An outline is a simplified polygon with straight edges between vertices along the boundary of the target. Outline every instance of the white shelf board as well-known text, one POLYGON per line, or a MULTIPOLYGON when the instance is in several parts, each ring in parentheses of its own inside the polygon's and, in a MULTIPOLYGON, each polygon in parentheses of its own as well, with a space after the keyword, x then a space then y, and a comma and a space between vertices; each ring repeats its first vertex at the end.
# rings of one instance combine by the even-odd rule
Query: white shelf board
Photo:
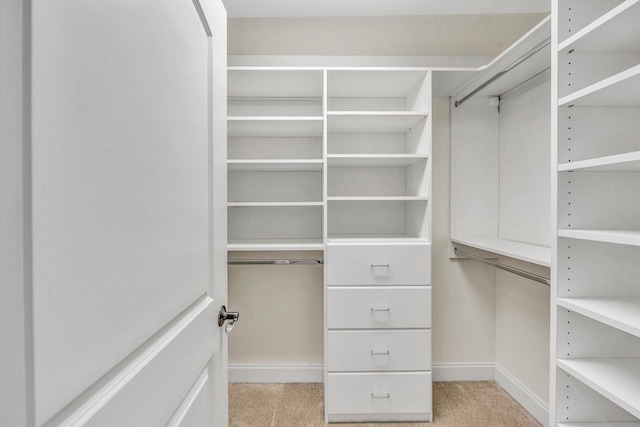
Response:
POLYGON ((573 49, 577 51, 592 52, 625 53, 640 52, 640 0, 626 0, 558 45, 558 51, 573 49))
POLYGON ((328 132, 339 133, 406 133, 429 115, 429 112, 419 111, 329 111, 327 114, 327 126, 328 132))
POLYGON ((559 106, 568 106, 572 105, 579 106, 610 107, 640 107, 640 91, 637 90, 640 85, 640 65, 636 65, 619 73, 559 99, 559 106))
MULTIPOLYGON (((533 49, 545 43, 550 38, 551 30, 551 17, 548 16, 514 43, 488 64, 479 68, 479 72, 472 74, 470 79, 456 91, 453 96, 454 100, 459 100, 464 97, 499 73, 515 63, 533 49)), ((500 95, 538 74, 550 67, 550 44, 539 51, 504 74, 476 94, 485 96, 500 95)))
POLYGON ((393 201, 428 201, 428 196, 328 196, 326 201, 349 202, 372 201, 378 201, 382 202, 393 201))
POLYGON ((229 159, 227 162, 228 171, 235 172, 296 172, 321 171, 323 167, 323 159, 229 159))
POLYGON ((547 247, 497 238, 451 238, 452 242, 475 248, 516 259, 547 267, 551 267, 551 249, 547 247))
POLYGON ((323 126, 323 116, 284 116, 280 117, 242 116, 229 116, 227 119, 227 135, 231 137, 321 137, 323 126))
POLYGON ((605 359, 558 359, 557 365, 562 369, 636 417, 640 417, 640 358, 607 358, 605 359))
POLYGON ((558 305, 633 335, 640 337, 640 298, 557 298, 558 305))
POLYGON ((229 207, 299 207, 318 206, 322 206, 325 204, 321 202, 228 202, 227 205, 229 207))
POLYGON ((640 231, 632 230, 585 230, 563 229, 558 229, 558 236, 561 237, 601 242, 627 245, 634 246, 640 246, 640 231))
POLYGON ((250 97, 254 98, 266 97, 270 98, 283 97, 303 98, 313 97, 322 98, 323 86, 323 72, 319 70, 286 69, 266 70, 229 69, 227 76, 227 93, 229 97, 250 97))
POLYGON ((386 154, 376 155, 342 154, 328 154, 328 167, 405 167, 428 158, 427 155, 408 154, 384 155, 386 154))
POLYGON ((226 248, 230 251, 279 251, 302 250, 324 250, 324 244, 322 239, 318 238, 319 239, 230 239, 226 248))
POLYGON ((558 165, 558 171, 592 171, 596 172, 600 171, 613 172, 640 172, 640 151, 632 152, 579 161, 565 163, 558 165))
POLYGON ((328 73, 328 97, 353 97, 357 98, 374 97, 380 98, 399 97, 405 97, 427 76, 427 71, 423 70, 330 70, 328 73))
POLYGON ((384 243, 420 244, 430 243, 429 239, 424 239, 413 237, 406 235, 373 234, 365 235, 357 234, 359 235, 334 234, 330 234, 327 239, 327 243, 342 244, 350 244, 373 243, 379 244, 384 243))

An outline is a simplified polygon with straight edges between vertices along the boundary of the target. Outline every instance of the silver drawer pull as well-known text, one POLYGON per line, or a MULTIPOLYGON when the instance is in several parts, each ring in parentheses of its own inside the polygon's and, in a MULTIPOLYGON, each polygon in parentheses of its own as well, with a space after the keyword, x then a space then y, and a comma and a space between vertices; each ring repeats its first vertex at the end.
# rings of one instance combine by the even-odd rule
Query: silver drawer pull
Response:
POLYGON ((390 308, 389 307, 383 308, 377 308, 371 307, 371 311, 374 312, 389 312, 390 310, 390 308))
POLYGON ((375 399, 389 399, 391 394, 387 393, 384 395, 375 395, 372 393, 371 392, 371 397, 375 399))
POLYGON ((370 264, 371 268, 390 268, 390 264, 370 264))
POLYGON ((390 351, 388 350, 384 352, 374 352, 372 349, 371 351, 371 355, 377 356, 380 355, 390 355, 390 351))

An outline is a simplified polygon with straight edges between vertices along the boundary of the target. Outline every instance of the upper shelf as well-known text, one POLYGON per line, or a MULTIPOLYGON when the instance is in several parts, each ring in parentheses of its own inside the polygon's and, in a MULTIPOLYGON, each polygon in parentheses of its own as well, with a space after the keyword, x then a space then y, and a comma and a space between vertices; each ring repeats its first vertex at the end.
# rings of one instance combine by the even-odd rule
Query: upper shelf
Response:
POLYGON ((557 236, 562 237, 593 241, 599 242, 619 244, 634 246, 640 246, 640 231, 632 230, 586 230, 564 229, 560 229, 557 236))
POLYGON ((640 107, 640 91, 637 90, 640 85, 640 64, 633 67, 559 99, 558 106, 581 106, 604 107, 640 107))
POLYGON ((640 298, 558 298, 558 305, 613 327, 624 331, 635 336, 640 337, 640 298))
POLYGON ((227 161, 228 167, 228 171, 233 172, 306 172, 321 171, 323 167, 323 159, 230 159, 227 161))
POLYGON ((551 267, 551 251, 549 247, 540 246, 531 244, 496 238, 451 238, 452 242, 456 243, 501 255, 546 267, 551 267))
POLYGON ((585 160, 565 163, 558 165, 558 172, 569 171, 583 171, 606 172, 640 172, 640 151, 608 156, 585 160))
POLYGON ((285 69, 267 70, 262 69, 252 70, 230 68, 228 72, 227 93, 228 97, 271 98, 296 98, 323 97, 323 72, 319 70, 285 69))
POLYGON ((324 250, 324 244, 322 239, 286 239, 230 239, 226 248, 230 251, 281 251, 304 250, 324 250))
POLYGON ((542 21, 513 44, 486 66, 480 68, 479 72, 453 94, 453 99, 458 101, 472 93, 478 88, 486 84, 483 88, 474 94, 484 96, 495 96, 503 94, 522 83, 541 73, 550 67, 551 50, 550 45, 550 36, 551 32, 550 15, 542 21), (495 78, 491 83, 486 83, 495 78), (505 70, 509 71, 502 74, 505 70))
POLYGON ((428 159, 426 155, 406 154, 391 154, 369 155, 341 154, 328 154, 328 167, 401 167, 408 166, 417 162, 428 159))
POLYGON ((423 70, 331 70, 328 73, 328 97, 335 97, 363 98, 374 97, 381 98, 400 97, 406 97, 425 80, 428 72, 423 70))
POLYGON ((576 51, 589 52, 626 53, 640 52, 640 0, 626 0, 558 45, 558 50, 562 51, 575 48, 576 51))
POLYGON ((399 111, 329 111, 327 114, 327 121, 328 132, 339 133, 406 133, 414 127, 422 120, 428 117, 429 112, 399 111))
POLYGON ((323 120, 323 116, 303 117, 239 117, 229 116, 227 122, 227 134, 231 137, 322 137, 323 120))

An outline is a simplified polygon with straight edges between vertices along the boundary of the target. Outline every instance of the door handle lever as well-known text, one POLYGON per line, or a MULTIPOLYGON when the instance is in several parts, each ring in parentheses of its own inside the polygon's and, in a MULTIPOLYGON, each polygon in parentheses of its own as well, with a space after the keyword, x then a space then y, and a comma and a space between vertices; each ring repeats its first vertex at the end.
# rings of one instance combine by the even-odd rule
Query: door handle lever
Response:
POLYGON ((218 326, 222 327, 224 325, 225 333, 229 334, 237 323, 239 319, 239 312, 231 312, 227 311, 226 306, 222 305, 219 311, 218 318, 218 326))

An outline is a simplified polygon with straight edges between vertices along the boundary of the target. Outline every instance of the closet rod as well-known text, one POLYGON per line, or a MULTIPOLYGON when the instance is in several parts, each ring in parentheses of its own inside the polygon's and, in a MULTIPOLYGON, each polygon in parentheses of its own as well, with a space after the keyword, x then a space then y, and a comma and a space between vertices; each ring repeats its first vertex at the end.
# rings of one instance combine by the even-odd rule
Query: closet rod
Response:
POLYGON ((529 279, 546 285, 550 286, 550 281, 548 278, 531 273, 520 269, 503 264, 468 253, 460 250, 454 247, 454 254, 469 258, 480 262, 512 273, 529 279))
POLYGON ((313 259, 248 259, 232 259, 228 261, 228 265, 320 265, 324 264, 323 260, 313 259))
POLYGON ((545 40, 533 48, 508 66, 503 70, 497 73, 488 80, 479 86, 471 92, 459 100, 455 101, 454 106, 458 107, 481 90, 505 74, 513 69, 518 65, 525 61, 532 56, 550 44, 551 40, 550 38, 546 38, 545 40))

